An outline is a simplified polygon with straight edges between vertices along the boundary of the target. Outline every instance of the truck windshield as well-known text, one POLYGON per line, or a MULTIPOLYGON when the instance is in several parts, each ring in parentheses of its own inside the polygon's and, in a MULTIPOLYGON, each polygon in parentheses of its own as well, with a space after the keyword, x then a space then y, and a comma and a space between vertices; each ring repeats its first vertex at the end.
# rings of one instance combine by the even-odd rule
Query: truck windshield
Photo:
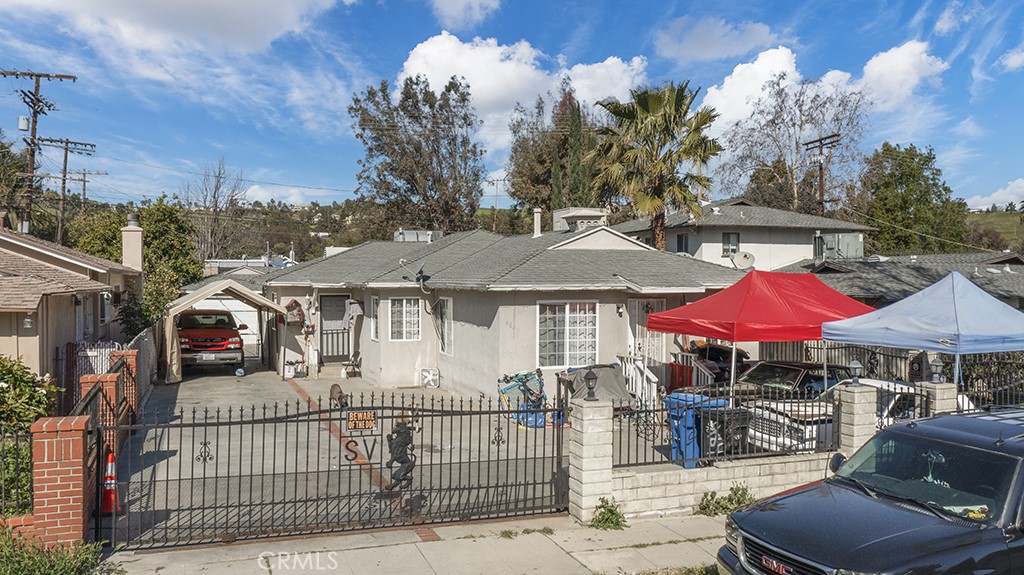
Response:
POLYGON ((890 431, 881 432, 850 458, 836 474, 837 479, 849 478, 869 488, 878 494, 915 501, 953 516, 980 523, 992 523, 1001 516, 1019 460, 999 453, 890 431))

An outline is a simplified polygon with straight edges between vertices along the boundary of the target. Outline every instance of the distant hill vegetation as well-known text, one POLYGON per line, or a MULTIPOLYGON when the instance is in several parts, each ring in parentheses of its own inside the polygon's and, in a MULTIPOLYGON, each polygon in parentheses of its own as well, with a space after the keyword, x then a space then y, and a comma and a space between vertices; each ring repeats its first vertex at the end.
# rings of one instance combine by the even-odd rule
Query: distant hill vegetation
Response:
POLYGON ((1024 212, 1002 212, 992 212, 972 213, 968 214, 968 223, 988 227, 994 230, 1005 239, 1010 248, 1016 251, 1021 251, 1024 243, 1024 225, 1021 224, 1024 217, 1024 212))

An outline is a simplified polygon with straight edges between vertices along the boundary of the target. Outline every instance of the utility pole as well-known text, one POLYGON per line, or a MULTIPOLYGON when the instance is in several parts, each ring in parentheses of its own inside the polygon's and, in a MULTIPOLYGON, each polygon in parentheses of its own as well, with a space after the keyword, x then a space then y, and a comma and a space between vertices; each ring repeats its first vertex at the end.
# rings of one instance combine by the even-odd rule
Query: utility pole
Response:
POLYGON ((38 117, 56 109, 56 105, 40 95, 40 85, 42 79, 63 81, 64 80, 76 81, 77 77, 72 75, 40 73, 28 71, 23 72, 16 70, 0 70, 0 77, 34 78, 34 90, 30 92, 23 90, 19 91, 23 102, 31 109, 30 137, 25 140, 28 150, 27 170, 28 175, 23 191, 21 202, 19 227, 21 232, 28 233, 31 215, 32 191, 35 186, 34 176, 35 166, 35 153, 37 144, 36 140, 38 117))
POLYGON ((807 142, 804 142, 805 152, 812 150, 816 145, 818 149, 818 154, 817 158, 819 175, 819 215, 824 216, 825 210, 824 206, 825 202, 824 198, 825 182, 824 167, 825 159, 824 152, 825 148, 831 148, 839 145, 840 136, 839 132, 807 142))
POLYGON ((37 138, 42 145, 63 148, 63 161, 60 198, 58 212, 58 225, 57 230, 56 243, 63 245, 65 213, 66 190, 68 159, 69 152, 82 155, 89 156, 93 155, 95 148, 95 144, 75 141, 67 139, 37 138))
POLYGON ((83 220, 85 218, 86 198, 87 175, 108 175, 108 172, 102 171, 90 171, 82 170, 77 172, 73 172, 81 175, 80 179, 82 186, 80 216, 83 220))

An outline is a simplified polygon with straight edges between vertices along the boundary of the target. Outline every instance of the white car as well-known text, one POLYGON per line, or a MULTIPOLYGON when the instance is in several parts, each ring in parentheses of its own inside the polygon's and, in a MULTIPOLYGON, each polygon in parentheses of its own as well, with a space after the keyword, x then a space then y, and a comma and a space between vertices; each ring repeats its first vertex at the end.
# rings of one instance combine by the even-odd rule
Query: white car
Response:
MULTIPOLYGON (((835 447, 837 442, 833 413, 838 386, 833 386, 814 400, 773 401, 765 400, 751 402, 748 407, 752 413, 748 429, 748 439, 754 447, 770 451, 805 451, 826 450, 835 447)), ((877 406, 876 428, 880 429, 893 423, 918 416, 917 393, 914 386, 908 383, 864 378, 859 378, 859 384, 877 389, 877 406)), ((974 405, 961 393, 958 397, 958 410, 963 411, 974 410, 974 405)))

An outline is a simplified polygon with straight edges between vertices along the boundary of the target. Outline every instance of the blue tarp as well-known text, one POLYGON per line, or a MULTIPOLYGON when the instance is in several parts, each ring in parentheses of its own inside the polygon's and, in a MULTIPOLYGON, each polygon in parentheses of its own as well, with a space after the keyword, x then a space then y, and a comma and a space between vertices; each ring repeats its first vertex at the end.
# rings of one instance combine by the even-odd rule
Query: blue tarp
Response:
POLYGON ((955 270, 938 282, 902 300, 873 312, 847 319, 822 323, 822 339, 833 342, 886 346, 946 353, 955 355, 1024 350, 1024 314, 990 295, 955 270))

